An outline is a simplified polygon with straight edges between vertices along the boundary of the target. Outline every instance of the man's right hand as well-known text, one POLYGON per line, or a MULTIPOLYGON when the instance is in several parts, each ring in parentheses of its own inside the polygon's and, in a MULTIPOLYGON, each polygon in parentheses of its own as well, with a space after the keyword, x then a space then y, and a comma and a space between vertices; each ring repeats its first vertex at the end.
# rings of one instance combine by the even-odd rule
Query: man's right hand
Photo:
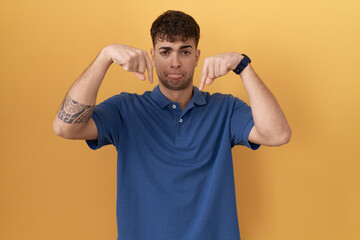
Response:
POLYGON ((104 48, 104 50, 109 60, 123 67, 123 69, 129 72, 134 72, 137 77, 142 81, 146 80, 145 72, 147 69, 148 73, 149 82, 152 83, 153 81, 153 66, 147 52, 143 50, 124 45, 120 44, 112 44, 104 48))

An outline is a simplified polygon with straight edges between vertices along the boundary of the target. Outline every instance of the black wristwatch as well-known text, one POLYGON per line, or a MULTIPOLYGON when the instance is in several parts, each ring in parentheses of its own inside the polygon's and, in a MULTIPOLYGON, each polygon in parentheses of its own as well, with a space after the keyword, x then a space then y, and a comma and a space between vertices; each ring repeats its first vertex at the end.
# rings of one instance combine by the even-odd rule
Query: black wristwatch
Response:
POLYGON ((233 71, 235 74, 240 74, 249 63, 251 63, 251 62, 250 58, 246 55, 244 54, 240 54, 244 56, 244 57, 240 62, 238 65, 233 71))

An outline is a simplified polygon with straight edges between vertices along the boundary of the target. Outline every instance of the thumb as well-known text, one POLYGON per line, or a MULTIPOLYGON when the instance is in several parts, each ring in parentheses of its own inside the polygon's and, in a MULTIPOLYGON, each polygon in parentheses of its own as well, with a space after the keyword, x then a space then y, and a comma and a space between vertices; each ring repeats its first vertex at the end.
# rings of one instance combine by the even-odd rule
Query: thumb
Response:
POLYGON ((216 78, 213 78, 207 77, 205 83, 208 85, 212 84, 216 78))
POLYGON ((144 73, 136 72, 133 73, 139 78, 139 79, 143 81, 146 80, 146 77, 144 73))

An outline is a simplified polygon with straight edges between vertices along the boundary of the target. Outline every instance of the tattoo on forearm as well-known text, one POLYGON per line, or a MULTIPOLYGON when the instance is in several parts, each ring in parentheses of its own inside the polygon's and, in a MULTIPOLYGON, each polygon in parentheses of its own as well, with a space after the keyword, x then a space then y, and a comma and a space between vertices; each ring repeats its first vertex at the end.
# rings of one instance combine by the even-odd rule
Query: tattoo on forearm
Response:
POLYGON ((58 113, 58 118, 67 123, 73 124, 78 123, 84 123, 88 122, 91 116, 94 109, 95 105, 87 105, 79 103, 74 100, 70 97, 66 96, 58 113))

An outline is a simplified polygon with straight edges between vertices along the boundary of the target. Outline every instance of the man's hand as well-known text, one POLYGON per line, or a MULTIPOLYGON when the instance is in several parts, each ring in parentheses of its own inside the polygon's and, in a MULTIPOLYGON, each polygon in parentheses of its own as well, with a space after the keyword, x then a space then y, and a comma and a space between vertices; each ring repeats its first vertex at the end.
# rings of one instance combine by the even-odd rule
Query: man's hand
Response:
POLYGON ((204 62, 202 74, 200 83, 199 90, 203 90, 205 83, 209 85, 217 78, 226 75, 230 70, 234 70, 240 62, 241 61, 243 57, 241 54, 237 53, 224 53, 212 57, 206 58, 204 62))
POLYGON ((146 80, 145 71, 148 70, 148 77, 151 84, 153 81, 153 66, 147 52, 143 50, 120 44, 112 44, 106 47, 106 52, 109 59, 111 62, 118 64, 123 67, 123 69, 129 72, 134 72, 137 77, 142 81, 146 80))

